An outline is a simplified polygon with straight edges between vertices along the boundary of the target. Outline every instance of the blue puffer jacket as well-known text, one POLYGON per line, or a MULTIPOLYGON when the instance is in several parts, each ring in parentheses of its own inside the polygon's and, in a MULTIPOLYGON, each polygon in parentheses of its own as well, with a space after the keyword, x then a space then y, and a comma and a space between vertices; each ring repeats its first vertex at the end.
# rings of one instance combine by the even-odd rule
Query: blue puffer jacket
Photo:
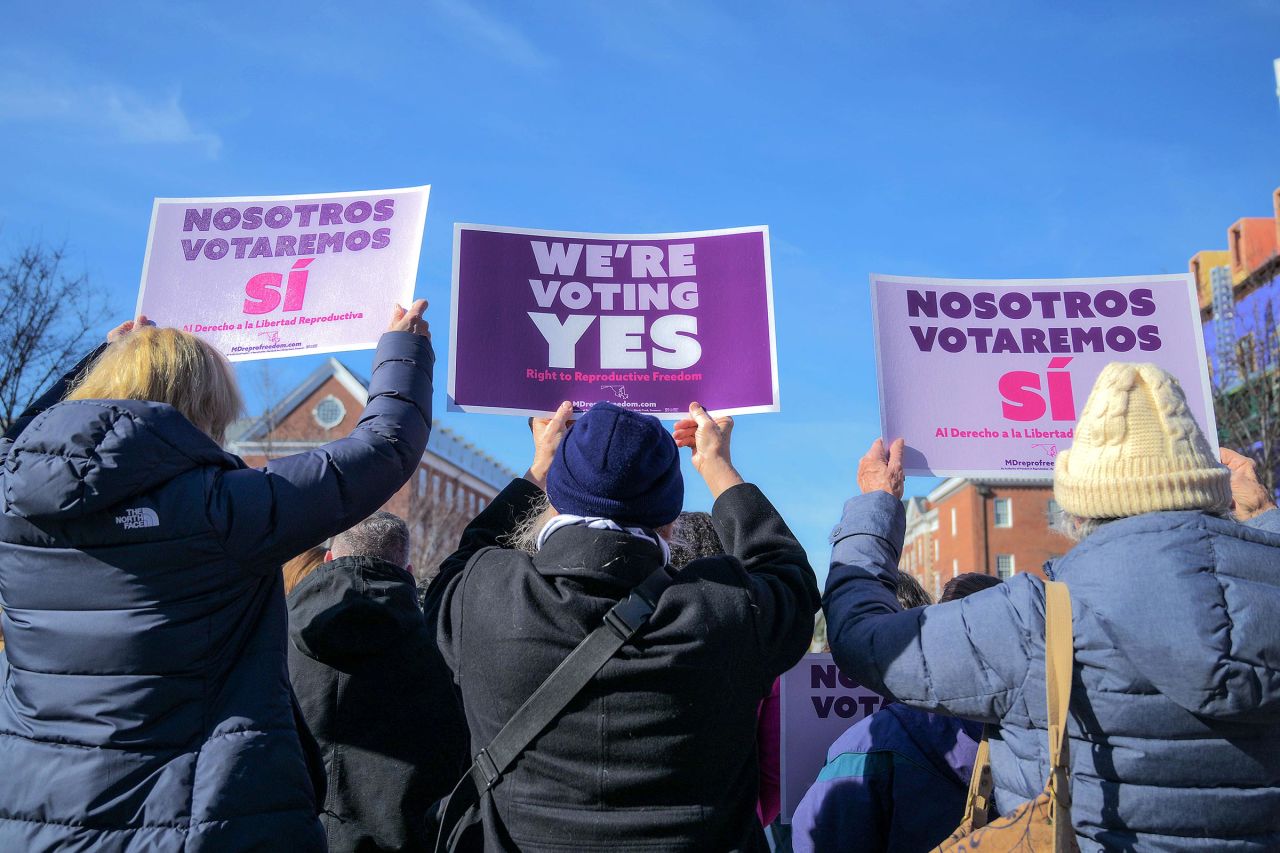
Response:
MULTIPOLYGON (((1249 526, 1195 512, 1155 512, 1108 523, 1055 563, 1054 574, 1070 588, 1073 609, 1075 666, 1070 723, 1073 819, 1082 850, 1269 851, 1280 850, 1280 532, 1280 510, 1249 526)), ((824 605, 834 659, 852 678, 912 706, 999 725, 990 747, 998 810, 1004 812, 1039 794, 1048 776, 1044 658, 1044 586, 1029 574, 955 602, 900 613, 893 593, 905 521, 902 503, 884 492, 852 498, 832 537, 834 546, 824 605)))
POLYGON ((227 454, 169 405, 132 401, 68 401, 51 406, 0 448, 0 596, 8 652, 0 661, 0 850, 324 851, 325 841, 295 719, 286 666, 286 616, 280 562, 370 514, 410 477, 426 444, 430 421, 432 352, 426 338, 391 332, 380 343, 364 415, 351 436, 256 470, 227 454))

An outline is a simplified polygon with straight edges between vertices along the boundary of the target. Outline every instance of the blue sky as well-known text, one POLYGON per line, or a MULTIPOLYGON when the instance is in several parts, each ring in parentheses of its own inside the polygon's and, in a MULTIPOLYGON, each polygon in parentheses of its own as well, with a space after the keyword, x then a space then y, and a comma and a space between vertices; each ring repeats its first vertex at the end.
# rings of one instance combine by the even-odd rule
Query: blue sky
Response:
MULTIPOLYGON (((102 331, 129 315, 135 300, 152 197, 320 192, 433 184, 417 293, 429 299, 438 348, 446 349, 451 223, 460 221, 583 231, 648 232, 768 224, 771 229, 783 413, 740 418, 735 436, 737 465, 775 500, 825 575, 825 537, 853 486, 856 461, 879 430, 867 273, 961 277, 1103 276, 1182 271, 1194 250, 1225 246, 1227 226, 1241 215, 1268 215, 1270 191, 1280 183, 1280 115, 1271 63, 1280 52, 1280 2, 948 2, 848 3, 554 2, 519 4, 430 0, 369 5, 148 3, 19 4, 7 9, 0 39, 0 248, 34 237, 69 244, 74 263, 108 291, 116 314, 102 319, 102 331)), ((529 456, 523 420, 443 413, 441 420, 521 471, 529 456)), ((285 386, 315 367, 314 357, 271 362, 285 386)), ((689 509, 708 508, 710 495, 686 466, 689 509)), ((238 368, 252 407, 260 406, 259 367, 238 368)), ((342 359, 366 373, 371 355, 355 352, 342 359)), ((909 492, 925 492, 933 481, 909 481, 909 492)))

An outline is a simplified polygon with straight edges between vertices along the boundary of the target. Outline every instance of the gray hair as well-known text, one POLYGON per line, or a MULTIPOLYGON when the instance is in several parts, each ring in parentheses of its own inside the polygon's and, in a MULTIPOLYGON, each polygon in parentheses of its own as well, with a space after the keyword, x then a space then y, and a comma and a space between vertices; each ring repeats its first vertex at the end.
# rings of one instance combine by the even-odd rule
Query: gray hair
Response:
POLYGON ((1051 520, 1051 528, 1074 543, 1079 543, 1099 529, 1105 524, 1116 519, 1106 519, 1081 517, 1059 510, 1051 520))
POLYGON ((394 514, 384 511, 377 511, 347 530, 335 536, 330 549, 334 557, 359 556, 378 558, 405 569, 409 563, 410 537, 406 522, 394 514))
MULTIPOLYGON (((1076 516, 1061 510, 1052 521, 1051 528, 1074 543, 1078 543, 1094 533, 1110 522, 1118 520, 1114 518, 1093 518, 1076 516)), ((1214 517, 1230 519, 1234 516, 1229 510, 1201 510, 1207 515, 1214 517)))
MULTIPOLYGON (((531 556, 537 553, 538 538, 543 529, 550 520, 559 514, 545 493, 537 498, 526 512, 517 519, 515 526, 511 531, 498 539, 498 544, 502 547, 521 551, 531 556)), ((672 544, 681 544, 676 535, 677 521, 659 528, 654 532, 663 539, 672 544)))
POLYGON ((499 538, 499 544, 503 547, 521 551, 529 555, 536 554, 538 537, 546 523, 557 514, 545 493, 537 497, 529 510, 517 519, 515 527, 507 534, 499 538))

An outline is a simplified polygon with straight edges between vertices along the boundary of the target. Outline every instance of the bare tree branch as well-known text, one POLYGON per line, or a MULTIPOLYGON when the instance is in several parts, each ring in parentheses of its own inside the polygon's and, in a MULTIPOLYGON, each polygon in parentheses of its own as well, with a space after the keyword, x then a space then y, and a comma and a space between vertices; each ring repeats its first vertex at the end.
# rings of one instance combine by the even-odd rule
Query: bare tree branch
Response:
POLYGON ((1220 444, 1255 459, 1259 481, 1274 495, 1277 487, 1277 470, 1280 466, 1280 339, 1277 335, 1276 320, 1272 302, 1269 298, 1265 303, 1255 305, 1249 331, 1237 338, 1234 358, 1229 366, 1234 369, 1234 375, 1220 366, 1218 375, 1213 376, 1213 392, 1220 444), (1226 375, 1228 384, 1221 382, 1221 373, 1226 375))
POLYGON ((412 496, 408 521, 411 534, 411 562, 420 585, 424 586, 437 574, 443 561, 457 550, 463 530, 473 519, 474 513, 467 510, 462 497, 463 491, 455 483, 450 489, 448 477, 436 472, 428 472, 429 485, 412 496))
POLYGON ((89 347, 89 342, 105 308, 105 301, 101 293, 90 285, 86 274, 70 275, 64 271, 65 247, 34 242, 21 247, 6 261, 0 264, 0 340, 5 343, 0 349, 0 419, 9 424, 56 378, 72 367, 89 347))

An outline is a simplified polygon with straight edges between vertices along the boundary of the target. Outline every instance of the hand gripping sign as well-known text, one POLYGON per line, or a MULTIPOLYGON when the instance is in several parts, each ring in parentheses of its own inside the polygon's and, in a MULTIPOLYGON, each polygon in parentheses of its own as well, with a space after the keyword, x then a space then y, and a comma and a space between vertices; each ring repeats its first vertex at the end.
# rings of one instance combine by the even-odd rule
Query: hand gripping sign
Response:
POLYGON ((644 235, 595 234, 458 224, 455 228, 449 382, 450 410, 529 415, 552 413, 567 399, 580 411, 600 401, 669 419, 687 416, 689 403, 696 400, 719 414, 778 411, 779 401, 767 227, 644 235))
POLYGON ((1099 372, 1111 361, 1151 362, 1179 378, 1191 412, 1215 449, 1216 429, 1196 293, 1189 274, 1109 278, 1024 280, 952 280, 872 275, 871 280, 883 436, 906 439, 905 469, 907 474, 1041 478, 1052 474, 1056 454, 1071 445, 1076 421, 1099 372))
POLYGON ((178 327, 209 340, 233 361, 374 348, 396 303, 406 306, 412 301, 430 187, 404 189, 330 194, 224 198, 155 199, 137 310, 160 325, 178 327))

